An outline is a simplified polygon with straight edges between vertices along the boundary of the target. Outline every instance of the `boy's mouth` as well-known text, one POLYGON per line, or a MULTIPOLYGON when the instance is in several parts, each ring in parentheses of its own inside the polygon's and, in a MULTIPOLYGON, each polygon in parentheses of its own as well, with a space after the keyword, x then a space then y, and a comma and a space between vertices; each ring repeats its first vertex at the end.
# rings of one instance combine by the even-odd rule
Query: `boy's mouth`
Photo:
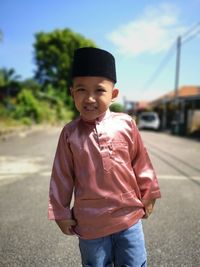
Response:
POLYGON ((86 106, 85 105, 84 110, 89 111, 96 111, 97 109, 97 107, 95 106, 86 106))

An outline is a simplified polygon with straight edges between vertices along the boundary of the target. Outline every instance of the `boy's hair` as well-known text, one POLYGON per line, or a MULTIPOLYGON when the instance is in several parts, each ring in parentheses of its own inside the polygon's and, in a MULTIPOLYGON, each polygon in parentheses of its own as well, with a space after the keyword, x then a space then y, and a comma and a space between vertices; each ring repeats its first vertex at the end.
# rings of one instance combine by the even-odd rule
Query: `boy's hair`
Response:
POLYGON ((71 70, 71 84, 75 77, 86 76, 97 76, 104 77, 114 82, 115 84, 117 81, 116 74, 115 61, 114 56, 110 53, 104 50, 98 48, 88 47, 83 47, 85 48, 80 48, 76 50, 75 49, 74 55, 73 62, 71 70))

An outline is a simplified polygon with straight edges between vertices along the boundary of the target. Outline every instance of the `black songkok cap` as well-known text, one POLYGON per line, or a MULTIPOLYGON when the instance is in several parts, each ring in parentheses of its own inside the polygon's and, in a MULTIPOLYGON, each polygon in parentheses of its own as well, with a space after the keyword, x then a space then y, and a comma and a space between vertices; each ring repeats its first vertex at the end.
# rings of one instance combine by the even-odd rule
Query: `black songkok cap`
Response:
POLYGON ((75 50, 74 56, 74 60, 72 66, 72 80, 74 77, 83 76, 99 76, 104 77, 111 80, 112 80, 115 84, 117 80, 116 77, 115 60, 113 56, 113 55, 106 51, 101 49, 89 47, 86 47, 75 50))

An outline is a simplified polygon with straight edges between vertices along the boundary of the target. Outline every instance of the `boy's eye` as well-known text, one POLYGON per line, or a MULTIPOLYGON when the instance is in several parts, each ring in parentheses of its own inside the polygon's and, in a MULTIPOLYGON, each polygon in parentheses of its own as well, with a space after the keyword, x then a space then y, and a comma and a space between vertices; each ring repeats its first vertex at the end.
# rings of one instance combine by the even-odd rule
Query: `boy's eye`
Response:
POLYGON ((97 91, 100 92, 106 92, 106 90, 102 88, 98 88, 97 91))
POLYGON ((78 92, 82 92, 86 90, 83 88, 77 88, 76 91, 78 92))

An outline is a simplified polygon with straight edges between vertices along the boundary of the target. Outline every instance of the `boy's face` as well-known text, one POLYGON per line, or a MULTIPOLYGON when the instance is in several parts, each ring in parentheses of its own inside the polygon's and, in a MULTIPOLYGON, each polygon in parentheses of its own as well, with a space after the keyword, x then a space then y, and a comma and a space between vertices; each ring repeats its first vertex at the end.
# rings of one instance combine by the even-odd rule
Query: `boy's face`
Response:
POLYGON ((105 112, 109 107, 112 101, 117 97, 118 93, 118 89, 114 88, 114 83, 111 81, 103 77, 83 76, 85 77, 76 77, 73 81, 73 85, 71 89, 71 93, 75 103, 76 108, 80 113, 83 118, 88 121, 93 121, 105 112))

